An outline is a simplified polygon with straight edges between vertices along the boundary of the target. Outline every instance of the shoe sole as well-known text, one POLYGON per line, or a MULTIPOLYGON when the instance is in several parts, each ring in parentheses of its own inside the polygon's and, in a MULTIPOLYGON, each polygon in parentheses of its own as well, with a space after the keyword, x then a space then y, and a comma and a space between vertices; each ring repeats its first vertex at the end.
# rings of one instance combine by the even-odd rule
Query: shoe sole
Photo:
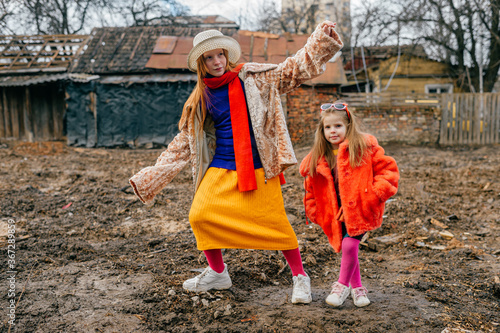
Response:
POLYGON ((359 305, 354 303, 355 306, 361 308, 361 307, 365 307, 371 304, 371 302, 368 302, 370 303, 359 305))
POLYGON ((312 302, 312 297, 309 298, 305 300, 299 299, 293 300, 292 298, 292 304, 308 304, 312 302))
POLYGON ((341 304, 337 304, 329 302, 328 299, 329 298, 325 299, 325 302, 329 305, 333 306, 334 307, 338 307, 342 306, 345 302, 345 299, 341 304))
POLYGON ((210 290, 224 290, 228 289, 232 287, 232 283, 231 283, 227 285, 218 286, 209 288, 210 289, 190 289, 183 286, 183 289, 190 292, 206 292, 210 290))
POLYGON ((343 305, 343 303, 341 304, 334 304, 329 302, 325 300, 326 303, 331 306, 335 307, 339 307, 343 305))

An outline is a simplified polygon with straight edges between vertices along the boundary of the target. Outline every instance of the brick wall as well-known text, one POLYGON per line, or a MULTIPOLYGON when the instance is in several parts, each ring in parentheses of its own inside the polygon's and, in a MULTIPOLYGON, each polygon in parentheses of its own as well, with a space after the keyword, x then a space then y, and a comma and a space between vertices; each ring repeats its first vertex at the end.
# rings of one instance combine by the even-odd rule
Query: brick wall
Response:
MULTIPOLYGON (((394 142, 410 144, 432 144, 437 143, 439 139, 440 111, 438 107, 424 106, 393 107, 380 105, 382 106, 368 108, 362 107, 350 107, 350 111, 354 112, 362 121, 363 130, 376 136, 380 142, 394 142)), ((286 100, 287 123, 293 144, 309 144, 313 142, 315 128, 320 116, 319 110, 321 104, 331 102, 339 98, 338 90, 334 87, 314 87, 302 86, 287 95, 286 100)))

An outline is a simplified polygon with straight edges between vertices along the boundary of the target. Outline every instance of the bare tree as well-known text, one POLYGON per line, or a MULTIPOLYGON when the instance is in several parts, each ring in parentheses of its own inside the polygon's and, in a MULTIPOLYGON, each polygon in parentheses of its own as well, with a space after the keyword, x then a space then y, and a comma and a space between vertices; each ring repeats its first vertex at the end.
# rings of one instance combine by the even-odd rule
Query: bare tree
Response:
POLYGON ((500 66, 500 0, 395 0, 389 1, 377 0, 370 6, 365 7, 363 18, 358 20, 357 31, 353 42, 365 41, 365 45, 382 44, 396 44, 397 40, 408 43, 422 44, 430 57, 443 62, 447 64, 451 74, 459 78, 463 89, 471 91, 491 91, 497 79, 500 66), (383 8, 381 12, 378 7, 383 8))
POLYGON ((281 14, 277 7, 276 3, 271 1, 264 1, 261 5, 257 6, 256 12, 251 16, 255 18, 256 23, 255 28, 257 31, 261 31, 269 33, 279 34, 283 32, 282 29, 281 14))
POLYGON ((38 34, 69 34, 82 33, 86 26, 88 25, 93 13, 99 13, 107 4, 106 0, 23 0, 24 16, 19 18, 24 20, 26 25, 33 26, 38 34))
POLYGON ((282 9, 282 14, 280 20, 281 27, 283 32, 310 34, 315 28, 317 24, 316 17, 319 11, 319 1, 317 0, 308 1, 294 0, 289 1, 290 6, 282 9))
POLYGON ((397 44, 397 40, 400 35, 399 31, 400 27, 398 23, 398 8, 385 1, 375 2, 377 3, 365 1, 361 3, 359 7, 354 8, 354 12, 359 13, 352 18, 352 29, 350 43, 345 43, 345 48, 354 47, 361 45, 377 46, 389 44, 397 44))
POLYGON ((189 8, 174 0, 131 0, 121 1, 117 0, 115 4, 114 9, 126 20, 127 25, 142 26, 161 23, 162 24, 172 24, 174 17, 189 14, 189 8))
POLYGON ((9 27, 9 20, 13 18, 16 14, 19 6, 19 0, 0 0, 0 34, 10 34, 14 31, 9 27))

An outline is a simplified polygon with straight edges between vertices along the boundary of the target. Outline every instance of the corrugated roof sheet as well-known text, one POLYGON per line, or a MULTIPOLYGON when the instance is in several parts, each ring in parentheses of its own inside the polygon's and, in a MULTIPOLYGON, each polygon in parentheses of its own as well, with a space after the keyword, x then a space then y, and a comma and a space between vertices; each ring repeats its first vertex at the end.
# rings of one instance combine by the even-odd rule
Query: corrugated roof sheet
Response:
POLYGON ((4 76, 0 77, 0 86, 26 86, 38 84, 63 80, 68 79, 68 75, 66 72, 61 74, 49 74, 33 75, 11 76, 4 76))
POLYGON ((91 75, 83 73, 61 73, 59 74, 51 74, 29 75, 4 76, 0 76, 0 86, 26 86, 58 81, 65 80, 70 80, 76 82, 88 82, 94 80, 99 79, 99 75, 91 75))

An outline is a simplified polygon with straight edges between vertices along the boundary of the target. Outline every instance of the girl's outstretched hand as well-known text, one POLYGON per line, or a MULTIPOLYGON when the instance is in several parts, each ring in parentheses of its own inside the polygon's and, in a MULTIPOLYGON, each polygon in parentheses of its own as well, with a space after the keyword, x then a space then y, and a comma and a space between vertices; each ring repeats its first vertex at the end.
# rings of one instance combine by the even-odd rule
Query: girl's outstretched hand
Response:
POLYGON ((325 21, 326 25, 324 25, 323 29, 326 34, 331 37, 333 37, 333 30, 336 26, 336 23, 329 21, 325 21))

